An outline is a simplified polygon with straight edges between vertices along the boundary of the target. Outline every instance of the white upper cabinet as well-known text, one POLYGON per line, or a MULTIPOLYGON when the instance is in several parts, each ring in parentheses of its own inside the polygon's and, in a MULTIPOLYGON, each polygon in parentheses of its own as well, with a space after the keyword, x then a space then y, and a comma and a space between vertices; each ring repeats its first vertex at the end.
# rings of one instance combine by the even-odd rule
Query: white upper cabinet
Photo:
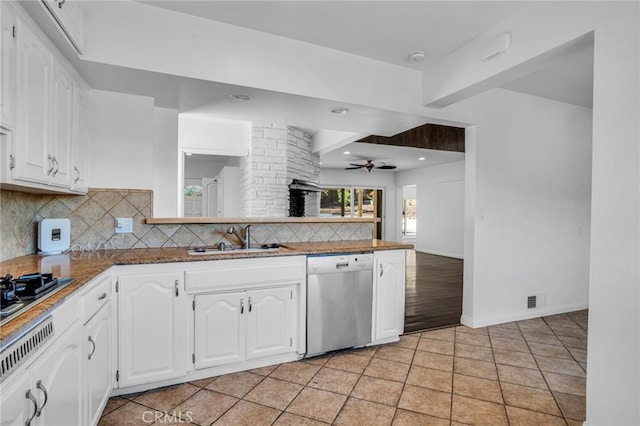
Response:
POLYGON ((52 137, 48 155, 53 163, 54 167, 50 174, 50 185, 70 188, 71 151, 72 143, 75 136, 74 126, 74 83, 71 74, 60 63, 55 62, 53 67, 52 96, 52 137))
POLYGON ((16 104, 16 66, 17 68, 15 31, 16 21, 16 16, 14 12, 4 4, 0 3, 1 30, 0 83, 0 125, 12 130, 15 124, 16 104))
POLYGON ((18 17, 16 29, 18 68, 18 92, 17 113, 14 147, 14 158, 15 164, 13 172, 14 179, 33 182, 48 183, 50 175, 55 168, 55 164, 51 158, 49 149, 51 105, 52 57, 51 52, 34 31, 23 19, 18 17))
POLYGON ((8 158, 8 172, 3 173, 1 183, 5 188, 37 192, 69 192, 86 193, 88 187, 87 174, 87 144, 88 90, 86 84, 20 7, 13 3, 2 2, 2 68, 0 101, 2 105, 1 123, 5 134, 12 132, 2 154, 8 158))
POLYGON ((42 0, 43 3, 60 29, 67 38, 76 51, 82 55, 83 45, 83 1, 75 0, 42 0))
POLYGON ((73 144, 71 150, 71 190, 74 192, 86 193, 88 190, 88 131, 89 109, 89 91, 82 83, 77 83, 74 87, 75 106, 74 113, 74 128, 76 132, 73 139, 73 144))

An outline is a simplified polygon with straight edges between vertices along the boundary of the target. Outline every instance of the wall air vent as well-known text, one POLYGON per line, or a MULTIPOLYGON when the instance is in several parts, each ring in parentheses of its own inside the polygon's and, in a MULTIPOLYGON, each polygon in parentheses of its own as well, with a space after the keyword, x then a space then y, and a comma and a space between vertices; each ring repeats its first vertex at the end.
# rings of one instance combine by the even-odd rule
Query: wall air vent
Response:
POLYGON ((0 383, 4 381, 11 373, 20 367, 29 357, 37 352, 39 348, 43 346, 54 334, 53 323, 53 318, 50 316, 43 321, 0 352, 0 383))
POLYGON ((533 295, 534 296, 528 296, 527 299, 527 309, 533 309, 537 307, 537 296, 533 295))

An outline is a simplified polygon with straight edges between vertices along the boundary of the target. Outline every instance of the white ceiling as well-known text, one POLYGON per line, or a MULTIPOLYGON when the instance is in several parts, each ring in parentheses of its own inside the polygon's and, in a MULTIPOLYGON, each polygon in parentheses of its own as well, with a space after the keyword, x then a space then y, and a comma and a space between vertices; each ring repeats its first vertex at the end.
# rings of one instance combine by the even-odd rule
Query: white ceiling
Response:
POLYGON ((162 1, 142 1, 159 7, 255 30, 311 43, 398 65, 420 69, 465 44, 502 20, 527 6, 528 2, 481 1, 201 1, 162 1), (408 54, 418 50, 425 51, 429 60, 422 64, 410 63, 407 59, 408 54))
MULTIPOLYGON (((395 170, 374 170, 375 173, 389 173, 406 170, 463 160, 465 153, 414 148, 362 143, 355 142, 345 146, 339 149, 321 156, 321 168, 339 169, 343 169, 350 166, 350 163, 363 164, 370 160, 376 163, 383 162, 388 165, 398 166, 395 170), (426 160, 418 160, 423 156, 426 160), (343 154, 346 150, 350 154, 343 154)), ((353 172, 361 172, 358 169, 353 172)))
MULTIPOLYGON (((299 40, 402 66, 424 68, 479 35, 498 22, 529 6, 533 2, 511 1, 210 1, 162 1, 143 2, 158 7, 299 40), (428 60, 418 65, 408 63, 405 56, 413 50, 425 50, 428 60)), ((332 101, 194 79, 82 61, 72 55, 67 55, 93 88, 155 97, 157 106, 177 108, 181 111, 225 118, 267 122, 281 122, 303 129, 312 134, 321 129, 329 129, 389 136, 426 123, 425 117, 356 105, 337 105, 332 101), (249 94, 255 98, 251 102, 239 103, 228 98, 231 93, 249 94), (354 113, 343 116, 331 115, 328 111, 338 106, 347 106, 354 113)), ((544 69, 503 86, 507 89, 584 106, 591 107, 593 71, 593 49, 583 49, 544 69)), ((380 146, 381 152, 373 152, 370 147, 362 157, 380 157, 394 162, 402 168, 410 166, 401 155, 409 149, 380 146), (392 155, 393 150, 399 151, 398 155, 392 155)), ((323 167, 344 168, 345 164, 330 166, 335 159, 323 158, 323 167)))

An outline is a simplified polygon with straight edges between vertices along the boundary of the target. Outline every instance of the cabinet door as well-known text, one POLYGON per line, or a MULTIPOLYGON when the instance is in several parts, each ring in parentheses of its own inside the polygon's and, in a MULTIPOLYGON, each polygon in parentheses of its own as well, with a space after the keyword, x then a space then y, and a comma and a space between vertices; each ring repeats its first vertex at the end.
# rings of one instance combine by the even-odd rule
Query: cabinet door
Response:
POLYGON ((74 137, 73 119, 74 107, 74 95, 73 91, 74 85, 73 79, 71 75, 58 61, 54 61, 53 66, 52 94, 53 98, 52 119, 52 136, 47 157, 51 159, 54 167, 50 174, 50 184, 56 186, 70 188, 70 158, 72 141, 74 137))
POLYGON ((394 250, 392 251, 377 251, 374 256, 375 263, 374 276, 374 300, 375 305, 373 322, 374 326, 374 340, 398 336, 403 333, 404 327, 405 281, 405 250, 394 250))
POLYGON ((85 326, 84 351, 84 360, 86 376, 85 380, 86 388, 84 425, 97 425, 102 411, 110 394, 112 387, 111 380, 112 376, 111 365, 112 344, 111 325, 111 307, 109 303, 103 307, 85 326))
POLYGON ((40 414, 37 418, 38 423, 44 425, 77 425, 82 424, 82 404, 83 390, 82 363, 83 348, 81 344, 83 333, 82 324, 76 323, 57 340, 31 367, 31 379, 32 391, 36 396, 42 409, 40 414))
POLYGON ((77 51, 81 54, 83 47, 83 16, 84 8, 83 1, 71 0, 42 0, 53 16, 55 21, 67 36, 69 40, 77 51))
POLYGON ((26 396, 29 395, 34 398, 33 392, 30 388, 30 380, 28 371, 22 371, 21 373, 13 375, 9 380, 1 385, 0 392, 1 396, 0 401, 0 426, 24 426, 30 418, 34 417, 37 410, 35 403, 26 396))
POLYGON ((13 171, 13 178, 32 182, 47 183, 55 164, 47 159, 49 142, 50 104, 52 61, 52 54, 31 28, 22 19, 17 18, 17 26, 18 90, 18 97, 15 138, 15 167, 13 171))
POLYGON ((293 293, 290 287, 259 290, 247 291, 248 301, 248 314, 246 318, 246 359, 252 359, 290 352, 294 350, 293 335, 295 317, 292 314, 292 301, 293 293))
POLYGON ((197 369, 243 361, 245 350, 245 323, 244 318, 248 312, 245 292, 213 294, 195 296, 195 368, 197 369))
POLYGON ((1 19, 1 36, 0 94, 0 124, 12 130, 15 124, 16 103, 16 72, 17 68, 16 55, 16 40, 14 36, 14 30, 16 23, 16 17, 14 12, 5 2, 1 2, 0 6, 2 9, 0 13, 1 19))
POLYGON ((187 357, 187 316, 183 286, 183 273, 167 273, 165 274, 149 274, 127 275, 119 277, 119 316, 118 320, 119 340, 119 386, 124 387, 153 382, 182 376, 186 373, 187 357))
POLYGON ((74 126, 75 132, 71 153, 72 160, 71 173, 71 191, 86 193, 88 190, 88 131, 89 109, 89 97, 88 90, 77 83, 74 87, 75 106, 74 111, 74 126))

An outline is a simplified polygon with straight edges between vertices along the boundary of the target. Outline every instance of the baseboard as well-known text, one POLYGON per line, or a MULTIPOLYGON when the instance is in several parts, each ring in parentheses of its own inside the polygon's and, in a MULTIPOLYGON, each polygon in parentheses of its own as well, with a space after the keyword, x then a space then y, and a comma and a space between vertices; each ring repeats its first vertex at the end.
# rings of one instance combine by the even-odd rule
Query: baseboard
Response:
POLYGON ((446 252, 433 250, 429 250, 416 246, 415 246, 414 250, 417 251, 424 253, 430 254, 447 257, 459 259, 463 259, 463 256, 457 254, 446 252))
POLYGON ((476 328, 511 322, 559 314, 588 309, 588 302, 581 302, 579 303, 569 304, 528 310, 516 313, 512 313, 488 316, 476 317, 467 316, 463 314, 461 318, 461 322, 462 324, 472 328, 476 328))

